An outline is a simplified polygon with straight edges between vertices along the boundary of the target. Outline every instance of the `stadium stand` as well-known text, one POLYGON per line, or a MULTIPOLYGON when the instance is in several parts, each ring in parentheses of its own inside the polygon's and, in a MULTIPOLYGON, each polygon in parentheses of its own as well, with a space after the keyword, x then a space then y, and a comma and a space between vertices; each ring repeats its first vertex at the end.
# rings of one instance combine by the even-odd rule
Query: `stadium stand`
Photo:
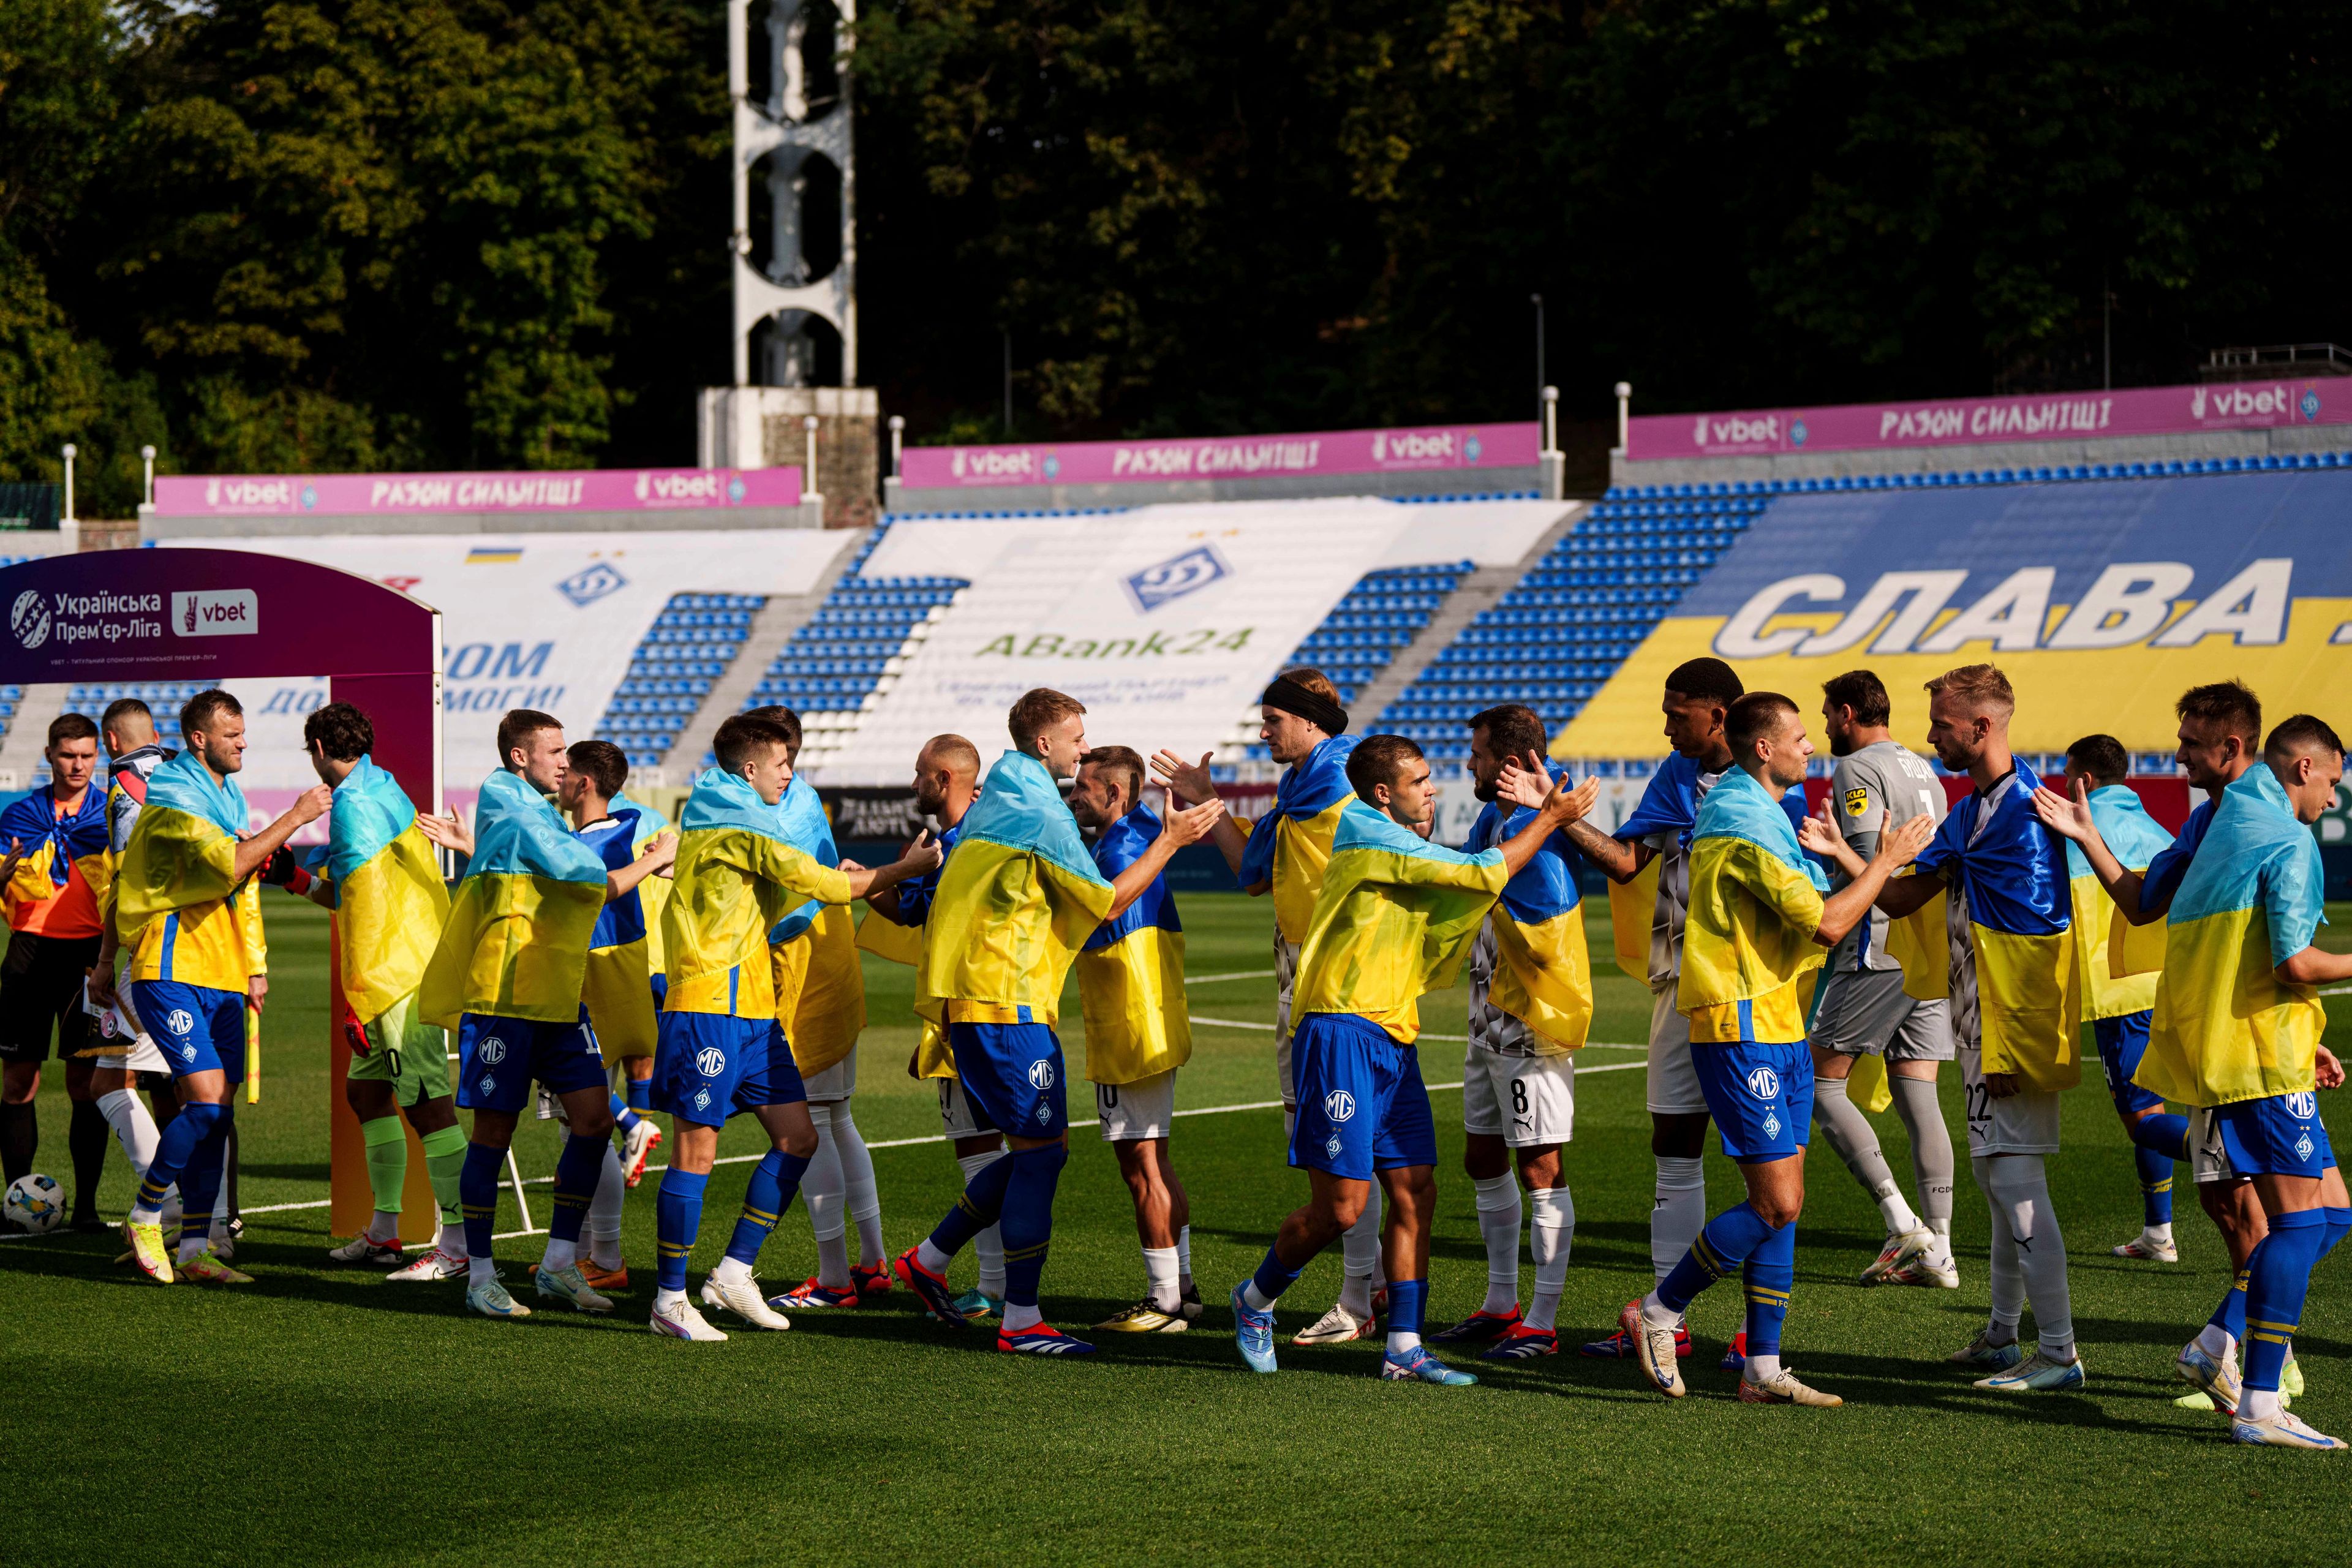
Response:
POLYGON ((654 767, 664 760, 679 732, 736 659, 755 616, 767 601, 759 595, 690 593, 673 595, 633 653, 630 671, 613 697, 595 731, 627 752, 633 766, 654 767))
MULTIPOLYGON (((1310 665, 1322 670, 1339 689, 1342 704, 1350 703, 1429 622, 1476 564, 1467 560, 1435 564, 1380 569, 1362 575, 1286 662, 1286 666, 1310 665)), ((1252 740, 1241 744, 1237 754, 1222 760, 1269 762, 1268 749, 1252 740)), ((1244 727, 1254 736, 1255 724, 1244 727)))

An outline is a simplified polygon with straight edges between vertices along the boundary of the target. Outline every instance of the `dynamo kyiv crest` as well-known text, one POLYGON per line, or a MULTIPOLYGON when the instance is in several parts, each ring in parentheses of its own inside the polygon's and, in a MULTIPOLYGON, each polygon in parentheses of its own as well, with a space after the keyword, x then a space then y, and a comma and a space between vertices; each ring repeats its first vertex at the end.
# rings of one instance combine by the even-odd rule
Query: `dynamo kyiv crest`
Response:
POLYGON ((1203 543, 1190 548, 1167 560, 1125 577, 1123 586, 1139 611, 1148 613, 1165 604, 1205 587, 1234 572, 1213 546, 1203 543))

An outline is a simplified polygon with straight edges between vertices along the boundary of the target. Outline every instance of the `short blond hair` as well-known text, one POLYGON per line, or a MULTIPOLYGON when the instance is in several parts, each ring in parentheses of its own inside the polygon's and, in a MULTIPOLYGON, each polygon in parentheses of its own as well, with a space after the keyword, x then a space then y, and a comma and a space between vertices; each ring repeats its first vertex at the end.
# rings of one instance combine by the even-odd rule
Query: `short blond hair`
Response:
POLYGON ((1017 749, 1034 756, 1030 749, 1044 731, 1070 718, 1083 716, 1087 710, 1077 700, 1053 689, 1038 688, 1026 692, 1011 707, 1007 726, 1017 749))
POLYGON ((2004 716, 2013 714, 2016 703, 2013 689, 2006 675, 1995 665, 1986 663, 1958 667, 1925 683, 1931 700, 1943 695, 1967 706, 1971 711, 1996 710, 2004 716))

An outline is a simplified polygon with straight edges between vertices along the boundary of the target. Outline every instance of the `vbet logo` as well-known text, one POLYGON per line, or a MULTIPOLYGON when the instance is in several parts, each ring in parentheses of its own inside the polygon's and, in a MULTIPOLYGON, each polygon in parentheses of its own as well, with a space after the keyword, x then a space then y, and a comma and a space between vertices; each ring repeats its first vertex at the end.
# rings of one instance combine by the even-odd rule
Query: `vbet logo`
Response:
POLYGON ((2299 416, 2306 422, 2315 421, 2323 405, 2316 384, 2307 384, 2299 391, 2284 384, 2236 384, 2211 388, 2200 385, 2190 391, 2190 414, 2193 420, 2252 420, 2273 422, 2299 416))
POLYGON ((1203 542, 1126 577, 1122 585, 1139 612, 1149 613, 1168 603, 1205 587, 1234 573, 1214 546, 1203 542))
POLYGON ((175 635, 183 637, 257 635, 257 595, 249 588, 173 593, 170 623, 175 635))
POLYGON ((1693 428, 1693 443, 1697 447, 1767 444, 1777 444, 1781 438, 1780 419, 1776 414, 1749 417, 1734 415, 1701 415, 1696 417, 1693 428))

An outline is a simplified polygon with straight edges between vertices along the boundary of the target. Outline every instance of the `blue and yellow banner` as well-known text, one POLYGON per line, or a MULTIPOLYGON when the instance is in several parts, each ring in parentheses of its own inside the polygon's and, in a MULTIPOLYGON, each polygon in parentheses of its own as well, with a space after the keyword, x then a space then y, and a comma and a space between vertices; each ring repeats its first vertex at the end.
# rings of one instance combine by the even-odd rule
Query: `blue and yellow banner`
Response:
POLYGON ((0 814, 0 848, 23 854, 5 891, 6 922, 14 930, 64 936, 86 936, 97 933, 99 910, 111 879, 105 790, 92 784, 72 813, 58 815, 53 787, 40 788, 10 803, 0 814))
MULTIPOLYGON (((825 904, 813 899, 788 912, 768 933, 778 1018, 784 1029, 799 1069, 806 1076, 831 1068, 853 1051, 866 1018, 856 923, 851 910, 845 904, 825 904)), ((822 867, 837 867, 840 857, 826 812, 814 784, 796 776, 777 806, 786 839, 822 867)))
MULTIPOLYGON (((1163 873, 1117 917, 1103 921, 1087 940, 1076 963, 1087 1035, 1087 1076, 1093 1082, 1118 1085, 1138 1081, 1182 1066, 1192 1054, 1189 1013, 1183 991, 1185 942, 1173 898, 1163 873)), ((1111 880, 1139 859, 1165 830, 1159 817, 1140 804, 1102 831, 1092 851, 1098 870, 1111 880)))
POLYGON ((784 838, 781 816, 741 777, 712 767, 699 774, 681 813, 679 845, 671 889, 662 915, 664 950, 668 966, 666 1010, 758 1018, 778 1018, 775 973, 766 935, 785 910, 810 900, 845 906, 851 900, 848 878, 835 866, 823 866, 784 838))
MULTIPOLYGON (((2084 1017, 2092 1020, 2126 1016, 2152 1007, 2167 941, 2164 921, 2137 926, 2120 917, 2081 848, 2070 840, 2064 843, 2076 958, 2081 976, 2084 1017)), ((2149 816, 2134 790, 2113 784, 2089 791, 2087 797, 2094 821, 2105 846, 2125 868, 2140 872, 2173 838, 2149 816)))
POLYGON ((1810 988, 1800 985, 1827 957, 1827 950, 1812 939, 1822 919, 1827 877, 1803 852, 1784 805, 1747 771, 1735 766, 1725 773, 1697 808, 1691 838, 1690 893, 1676 1005, 1688 1018, 1693 1043, 1793 1042, 1804 1039, 1810 988))
MULTIPOLYGON (((1593 1008, 1592 977, 1581 909, 1579 870, 1584 859, 1563 829, 1551 834, 1530 861, 1507 881, 1490 918, 1496 942, 1496 965, 1487 994, 1496 1006, 1524 1023, 1551 1051, 1573 1051, 1586 1044, 1593 1008)), ((1498 847, 1534 820, 1534 809, 1488 802, 1474 824, 1465 847, 1474 853, 1498 847)))
MULTIPOLYGON (((583 977, 583 1001, 607 1063, 630 1056, 652 1056, 657 1044, 658 980, 664 973, 658 920, 671 883, 667 876, 644 877, 630 890, 604 904, 593 927, 583 977)), ((634 863, 668 823, 657 810, 617 793, 608 804, 608 820, 589 826, 576 834, 614 873, 634 863)))
POLYGON ((341 983, 348 1004, 362 1024, 372 1020, 416 992, 449 913, 450 902, 435 848, 417 826, 415 806, 393 776, 364 755, 334 790, 324 872, 334 895, 341 983))
POLYGON ((420 1012, 426 1021, 455 1030, 465 1013, 551 1022, 572 1022, 580 1016, 588 945, 605 897, 607 871, 603 858, 582 843, 538 790, 516 773, 499 769, 484 781, 476 805, 474 853, 452 900, 449 918, 426 968, 420 991, 420 1012))
POLYGON ((247 807, 235 777, 217 781, 194 752, 181 752, 157 766, 148 783, 147 801, 128 839, 114 880, 117 938, 134 954, 125 978, 172 980, 217 990, 244 991, 262 954, 257 884, 249 880, 241 890, 236 879, 236 836, 247 826, 247 807))
POLYGON ((1319 742, 1301 763, 1283 771, 1274 804, 1267 815, 1251 826, 1237 881, 1245 889, 1271 880, 1276 924, 1282 941, 1303 942, 1342 810, 1355 796, 1345 766, 1360 737, 1342 734, 1319 742))

